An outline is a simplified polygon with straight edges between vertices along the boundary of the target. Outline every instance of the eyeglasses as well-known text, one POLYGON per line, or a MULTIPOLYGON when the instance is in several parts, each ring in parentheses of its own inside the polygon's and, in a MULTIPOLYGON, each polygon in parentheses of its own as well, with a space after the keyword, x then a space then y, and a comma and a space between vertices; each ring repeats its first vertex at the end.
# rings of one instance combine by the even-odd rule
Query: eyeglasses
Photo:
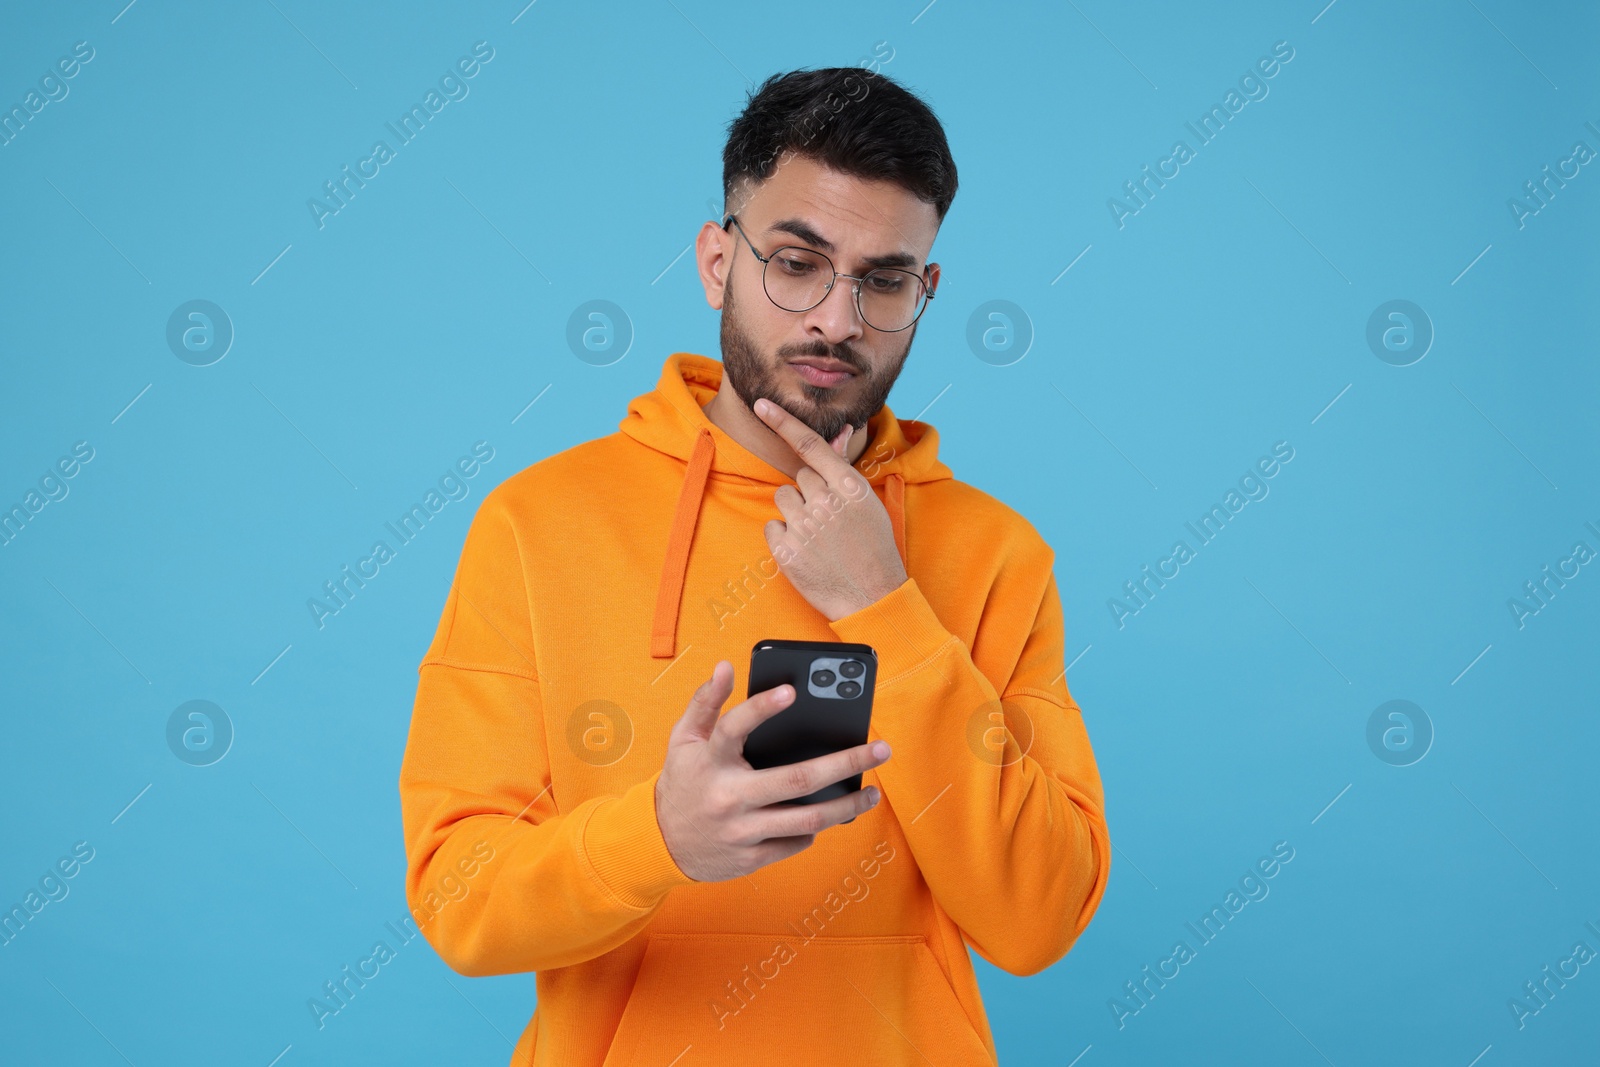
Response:
POLYGON ((858 313, 866 324, 881 332, 900 332, 914 324, 935 294, 918 274, 897 268, 877 267, 859 277, 836 272, 831 260, 820 252, 800 246, 784 246, 774 251, 771 256, 762 256, 745 233, 734 215, 729 214, 722 227, 732 222, 763 267, 763 288, 773 304, 786 311, 803 312, 818 306, 829 294, 838 278, 847 278, 855 283, 853 294, 858 313))

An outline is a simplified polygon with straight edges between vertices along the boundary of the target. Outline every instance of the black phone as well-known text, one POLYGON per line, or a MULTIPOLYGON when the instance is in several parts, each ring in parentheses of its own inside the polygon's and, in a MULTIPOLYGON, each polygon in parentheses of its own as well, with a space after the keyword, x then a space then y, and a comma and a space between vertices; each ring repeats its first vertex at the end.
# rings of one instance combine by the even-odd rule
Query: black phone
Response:
MULTIPOLYGON (((743 750, 744 758, 756 770, 794 763, 867 743, 877 668, 876 651, 866 644, 768 639, 753 645, 746 698, 787 683, 793 687, 796 695, 790 705, 757 726, 747 737, 743 750)), ((812 804, 861 790, 862 773, 856 774, 784 803, 812 804)))

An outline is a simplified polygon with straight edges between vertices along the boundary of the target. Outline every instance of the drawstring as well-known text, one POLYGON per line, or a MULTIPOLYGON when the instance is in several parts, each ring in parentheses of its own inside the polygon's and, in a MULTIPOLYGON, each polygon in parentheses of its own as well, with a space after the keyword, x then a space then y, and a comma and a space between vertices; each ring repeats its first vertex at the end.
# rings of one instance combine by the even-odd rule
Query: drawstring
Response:
MULTIPOLYGON (((711 430, 703 428, 699 432, 686 471, 669 534, 665 561, 659 586, 651 637, 651 657, 666 658, 675 655, 676 630, 690 551, 715 449, 711 430)), ((905 479, 899 472, 890 472, 886 478, 884 496, 896 546, 903 564, 907 566, 904 495, 905 479)))
POLYGON ((651 639, 651 657, 673 657, 677 623, 689 553, 715 448, 711 431, 703 427, 699 432, 685 475, 669 535, 665 562, 659 587, 651 639))

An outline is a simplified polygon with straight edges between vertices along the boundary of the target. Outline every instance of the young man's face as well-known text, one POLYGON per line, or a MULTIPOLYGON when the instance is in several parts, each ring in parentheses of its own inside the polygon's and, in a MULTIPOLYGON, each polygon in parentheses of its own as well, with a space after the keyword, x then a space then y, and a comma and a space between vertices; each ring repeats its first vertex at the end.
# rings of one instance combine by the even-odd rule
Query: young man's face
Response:
MULTIPOLYGON (((767 180, 727 207, 738 219, 723 231, 708 222, 699 242, 698 261, 709 305, 722 311, 721 344, 725 377, 748 408, 761 396, 773 400, 829 441, 848 423, 859 431, 881 409, 906 359, 916 328, 883 333, 862 321, 854 296, 855 281, 840 278, 819 305, 805 312, 785 311, 771 302, 763 288, 762 267, 737 227, 764 257, 787 244, 825 253, 839 273, 862 276, 887 255, 909 256, 902 268, 921 275, 938 228, 936 209, 899 185, 848 176, 806 157, 788 155, 767 180), (792 361, 807 357, 838 361, 849 374, 832 384, 814 379, 792 361)), ((933 263, 925 276, 931 288, 938 288, 939 266, 933 263)))

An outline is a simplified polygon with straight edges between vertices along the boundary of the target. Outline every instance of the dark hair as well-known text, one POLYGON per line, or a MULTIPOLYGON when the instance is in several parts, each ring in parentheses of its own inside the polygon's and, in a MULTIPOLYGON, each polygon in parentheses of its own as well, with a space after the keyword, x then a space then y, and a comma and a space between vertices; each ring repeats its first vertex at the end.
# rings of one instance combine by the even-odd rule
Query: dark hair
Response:
POLYGON ((743 111, 729 125, 723 160, 725 211, 736 211, 730 202, 739 183, 766 181, 787 152, 807 157, 834 169, 863 179, 892 181, 935 207, 941 224, 957 191, 957 172, 940 121, 924 102, 888 76, 862 67, 834 67, 772 75, 749 97, 743 111))

